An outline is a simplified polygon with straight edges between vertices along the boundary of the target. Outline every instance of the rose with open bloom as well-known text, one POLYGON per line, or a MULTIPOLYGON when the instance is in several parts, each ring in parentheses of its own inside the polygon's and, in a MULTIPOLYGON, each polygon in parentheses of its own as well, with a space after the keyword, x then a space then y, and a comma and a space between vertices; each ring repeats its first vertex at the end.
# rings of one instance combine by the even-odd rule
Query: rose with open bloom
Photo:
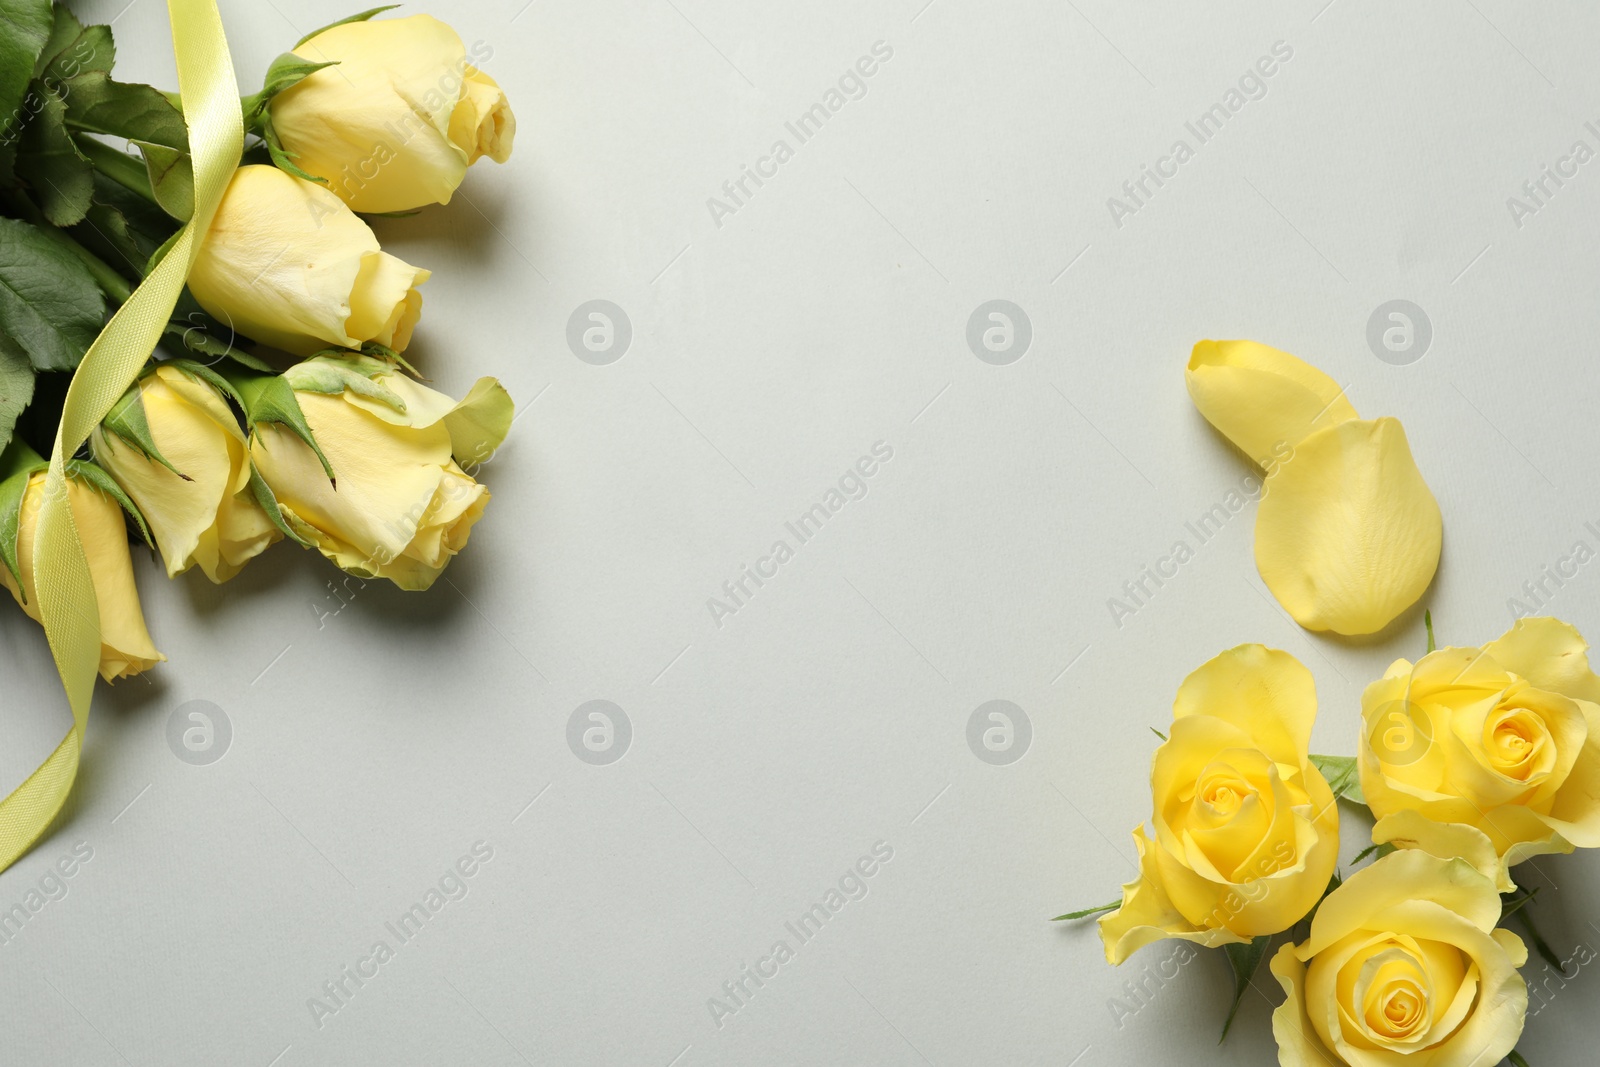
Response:
POLYGON ((304 181, 270 165, 247 165, 236 170, 189 273, 188 288, 206 311, 244 336, 298 355, 310 355, 331 347, 359 348, 369 340, 399 352, 406 347, 421 313, 422 299, 416 289, 430 274, 382 251, 372 230, 338 198, 318 184, 304 181))
POLYGON ((1352 875, 1320 904, 1304 944, 1283 944, 1270 965, 1288 997, 1272 1016, 1281 1067, 1406 1067, 1479 1067, 1500 1062, 1514 1048, 1524 1026, 1528 997, 1526 984, 1516 970, 1526 962, 1527 950, 1518 936, 1496 926, 1503 910, 1492 874, 1459 857, 1441 857, 1424 850, 1402 848, 1352 875))
POLYGON ((1498 879, 1504 891, 1512 888, 1507 868, 1531 856, 1600 846, 1600 679, 1589 667, 1586 642, 1571 625, 1551 618, 1522 618, 1505 634, 1481 648, 1442 648, 1413 663, 1401 659, 1363 693, 1363 728, 1359 744, 1360 777, 1367 804, 1379 819, 1410 810, 1425 816, 1408 831, 1414 837, 1457 832, 1452 826, 1472 827, 1487 837, 1502 864, 1498 879))
POLYGON ((321 456, 281 423, 257 422, 250 453, 291 530, 341 568, 358 576, 388 578, 404 589, 427 589, 466 542, 490 498, 487 489, 462 470, 455 457, 471 465, 484 462, 503 439, 513 415, 510 398, 494 378, 482 378, 461 402, 414 382, 382 361, 366 357, 318 357, 296 365, 281 376, 291 386, 321 456))
POLYGON ((1099 920, 1108 960, 1117 965, 1143 945, 1164 938, 1179 938, 1214 947, 1285 930, 1311 910, 1326 888, 1338 857, 1338 815, 1333 794, 1308 754, 1316 706, 1315 686, 1310 672, 1290 654, 1249 643, 1224 652, 1189 675, 1178 691, 1169 739, 1156 750, 1151 773, 1154 835, 1147 837, 1142 826, 1134 835, 1140 859, 1140 876, 1124 886, 1121 908, 1099 920))
POLYGON ((226 581, 280 536, 250 491, 250 466, 245 436, 226 401, 211 384, 172 365, 160 366, 140 379, 90 439, 95 458, 140 508, 163 555, 170 578, 197 564, 212 582, 226 581))
POLYGON ((1361 420, 1335 380, 1287 353, 1252 341, 1204 341, 1195 345, 1185 373, 1189 392, 1199 412, 1243 452, 1268 471, 1254 533, 1257 568, 1269 590, 1299 624, 1313 630, 1360 636, 1381 630, 1420 598, 1434 577, 1443 540, 1440 508, 1416 466, 1402 425, 1393 418, 1361 420))
MULTIPOLYGON (((75 477, 67 477, 67 495, 73 521, 87 559, 98 608, 101 649, 99 673, 108 682, 140 673, 166 659, 154 646, 144 620, 134 579, 124 513, 116 502, 94 486, 75 477)), ((27 478, 18 515, 15 547, 16 575, 8 566, 0 565, 0 580, 32 619, 40 621, 33 569, 38 520, 46 489, 46 472, 42 470, 14 476, 27 478)))
MULTIPOLYGON (((435 203, 448 203, 470 165, 485 155, 502 164, 510 157, 516 122, 505 95, 494 80, 468 62, 466 47, 453 29, 426 14, 401 18, 350 22, 325 30, 295 48, 295 53, 307 61, 338 63, 314 72, 273 99, 270 110, 272 127, 300 170, 328 181, 328 187, 358 212, 407 211, 435 203)), ((473 58, 483 61, 492 53, 484 44, 474 45, 473 58)))

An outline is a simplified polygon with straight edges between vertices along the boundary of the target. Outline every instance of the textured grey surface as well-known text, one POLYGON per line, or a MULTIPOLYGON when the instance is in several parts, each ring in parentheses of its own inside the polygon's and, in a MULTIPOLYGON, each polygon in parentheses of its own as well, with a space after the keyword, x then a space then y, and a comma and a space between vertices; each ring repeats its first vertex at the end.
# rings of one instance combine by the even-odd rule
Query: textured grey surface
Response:
MULTIPOLYGON (((1478 644, 1512 621, 1506 601, 1581 540, 1600 548, 1595 353, 1600 161, 1587 162, 1519 226, 1506 201, 1581 141, 1600 149, 1600 14, 1583 5, 1470 2, 989 3, 508 0, 428 6, 492 55, 521 123, 513 161, 476 166, 456 203, 378 227, 389 249, 433 271, 413 360, 444 389, 498 374, 526 412, 483 475, 495 496, 467 551, 429 594, 343 584, 321 560, 281 544, 223 588, 137 561, 151 631, 173 662, 99 695, 71 818, 0 880, 7 908, 81 843, 93 856, 0 952, 5 1064, 379 1064, 1269 1064, 1271 979, 1261 976, 1225 1049, 1211 1041, 1226 1002, 1223 962, 1204 953, 1130 1016, 1111 1002, 1171 954, 1160 946, 1111 971, 1091 930, 1051 927, 1049 915, 1112 898, 1132 867, 1129 831, 1148 815, 1147 759, 1181 677, 1223 647, 1256 640, 1292 651, 1317 675, 1317 752, 1352 752, 1361 686, 1424 641, 1416 614, 1376 643, 1308 637, 1268 599, 1251 563, 1252 504, 1202 546, 1186 528, 1248 473, 1188 403, 1180 368, 1196 338, 1251 336, 1311 359, 1340 381, 1363 415, 1397 414, 1446 515, 1445 560, 1428 598, 1443 641, 1478 644), (996 766, 968 749, 969 718, 989 700, 1014 701, 1032 725, 1024 757, 996 766), (165 741, 171 716, 196 699, 223 709, 233 736, 220 761, 190 766, 165 741), (1368 319, 1399 298, 1423 308, 1433 335, 1425 355, 1398 366, 1368 348, 1368 319), (597 765, 569 748, 569 720, 589 700, 613 701, 632 727, 624 758, 597 765), (1021 359, 979 359, 968 346, 969 319, 991 299, 1020 306, 1032 329, 1021 359), (568 350, 568 319, 594 299, 624 309, 632 340, 611 363, 568 350), (786 928, 881 843, 891 851, 817 935, 802 945, 786 928), (493 852, 410 941, 386 930, 479 843, 493 852), (1182 538, 1195 557, 1119 627, 1106 602, 1182 538), (1281 43, 1291 54, 1206 144, 1185 129, 1281 43), (787 129, 880 42, 892 53, 804 144, 787 129), (804 544, 787 529, 880 442, 888 458, 804 544), (782 939, 794 953, 719 1029, 706 1004, 782 939), (382 940, 394 954, 319 1027, 307 1002, 382 940), (1181 138, 1194 155, 1120 221, 1106 204, 1181 138), (793 552, 732 614, 714 621, 707 602, 784 539, 793 552), (736 205, 722 191, 782 139, 793 153, 736 205)), ((11 788, 56 742, 67 719, 36 627, 0 610, 0 786, 11 788)), ((1600 858, 1539 860, 1545 932, 1559 951, 1600 943, 1600 858)), ((302 32, 347 12, 320 2, 223 3, 243 87, 302 32)), ((1581 1062, 1600 982, 1583 970, 1533 1019, 1521 1049, 1536 1066, 1581 1062)), ((117 24, 123 76, 172 83, 164 11, 157 0, 104 0, 79 11, 117 24)), ((1600 568, 1584 565, 1550 608, 1600 638, 1600 568)))

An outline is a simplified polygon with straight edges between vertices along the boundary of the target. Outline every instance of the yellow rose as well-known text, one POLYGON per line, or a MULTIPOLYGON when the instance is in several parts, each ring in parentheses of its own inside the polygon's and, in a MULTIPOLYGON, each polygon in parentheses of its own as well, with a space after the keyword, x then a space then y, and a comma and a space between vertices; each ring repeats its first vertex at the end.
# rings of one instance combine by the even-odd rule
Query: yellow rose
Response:
POLYGON ((371 229, 331 192, 270 166, 249 164, 236 170, 195 261, 187 283, 195 298, 212 316, 245 336, 295 354, 309 355, 331 347, 357 348, 370 340, 399 352, 406 347, 421 313, 422 299, 416 289, 430 274, 382 251, 371 229))
POLYGON ((253 496, 247 442, 227 401, 201 374, 167 364, 143 376, 91 435, 90 444, 96 460, 122 487, 144 515, 166 563, 168 576, 175 576, 197 564, 212 582, 226 581, 280 536, 253 496))
POLYGON ((1332 378, 1288 354, 1253 341, 1205 341, 1195 344, 1186 372, 1187 387, 1198 410, 1224 435, 1267 472, 1255 530, 1255 555, 1259 572, 1270 591, 1299 624, 1313 630, 1360 636, 1381 630, 1419 599, 1434 577, 1443 542, 1439 507, 1417 468, 1402 426, 1393 418, 1362 420, 1332 378))
POLYGON ((1378 819, 1413 810, 1428 820, 1411 824, 1406 834, 1414 838, 1449 832, 1450 824, 1472 827, 1486 835, 1501 861, 1500 885, 1510 890, 1508 868, 1531 856, 1600 846, 1600 679, 1589 668, 1586 642, 1572 626, 1551 618, 1525 618, 1481 649, 1444 647, 1414 663, 1401 659, 1363 692, 1363 729, 1359 744, 1360 777, 1367 804, 1378 819))
POLYGON ((1121 908, 1099 920, 1108 960, 1117 965, 1143 945, 1164 938, 1179 938, 1214 947, 1283 931, 1307 914, 1325 891, 1337 861, 1338 815, 1333 794, 1308 755, 1317 698, 1311 672, 1287 653, 1248 643, 1224 652, 1190 674, 1177 692, 1170 738, 1157 749, 1151 771, 1154 836, 1139 828, 1134 835, 1140 859, 1140 877, 1125 885, 1121 908))
POLYGON ((1351 875, 1317 908, 1306 943, 1282 945, 1271 965, 1288 998, 1272 1015, 1281 1067, 1402 1067, 1409 1062, 1430 1067, 1479 1067, 1498 1063, 1515 1047, 1524 1025, 1528 999, 1526 984, 1516 970, 1526 962, 1527 950, 1517 935, 1495 927, 1501 916, 1501 899, 1490 876, 1461 858, 1443 858, 1418 850, 1400 850, 1351 875))
MULTIPOLYGON (((143 617, 134 578, 123 511, 110 496, 77 477, 68 476, 67 490, 71 513, 88 562, 98 607, 101 647, 99 673, 108 682, 140 673, 166 658, 153 645, 143 617)), ((33 565, 38 515, 44 499, 46 476, 42 459, 0 485, 0 516, 15 506, 15 541, 0 547, 6 562, 0 569, 0 580, 32 619, 40 620, 34 584, 33 565)))
MULTIPOLYGON (((488 490, 463 471, 453 456, 473 465, 486 460, 507 433, 512 414, 511 399, 493 378, 481 378, 461 403, 414 382, 381 361, 367 357, 318 357, 294 366, 277 379, 291 387, 315 450, 289 423, 256 419, 250 454, 289 528, 345 571, 364 577, 385 577, 406 589, 427 589, 467 541, 489 498, 488 490)), ((262 385, 243 384, 247 396, 262 385)))
MULTIPOLYGON (((272 128, 301 171, 327 180, 331 189, 355 210, 366 212, 408 211, 434 203, 448 203, 470 165, 486 155, 501 164, 510 157, 516 122, 504 93, 494 80, 468 62, 467 51, 456 31, 426 14, 411 17, 346 23, 321 32, 294 50, 304 60, 339 64, 317 71, 275 97, 269 107, 272 128)), ((493 54, 487 45, 474 45, 473 57, 481 62, 493 54)))

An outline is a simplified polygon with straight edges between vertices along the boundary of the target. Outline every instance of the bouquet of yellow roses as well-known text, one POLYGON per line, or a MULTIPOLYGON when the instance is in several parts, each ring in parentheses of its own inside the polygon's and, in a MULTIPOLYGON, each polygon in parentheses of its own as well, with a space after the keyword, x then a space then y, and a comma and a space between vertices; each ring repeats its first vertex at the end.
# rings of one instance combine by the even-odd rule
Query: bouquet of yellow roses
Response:
MULTIPOLYGON (((1566 978, 1571 970, 1538 934, 1528 907, 1536 892, 1517 887, 1512 868, 1536 856, 1600 847, 1600 683, 1578 630, 1554 618, 1520 617, 1508 632, 1481 647, 1435 648, 1431 618, 1424 612, 1428 652, 1415 662, 1400 658, 1364 690, 1355 756, 1313 756, 1309 746, 1318 703, 1312 673, 1288 653, 1249 643, 1223 652, 1188 675, 1177 692, 1171 726, 1151 761, 1151 826, 1134 831, 1139 871, 1116 902, 1057 917, 1069 921, 1096 915, 1108 962, 1120 965, 1140 948, 1164 939, 1224 950, 1235 980, 1223 1038, 1264 959, 1287 995, 1271 1016, 1282 1067, 1483 1067, 1506 1060, 1527 1067, 1516 1047, 1529 1013, 1528 944, 1503 924, 1515 920, 1542 961, 1566 978), (1340 869, 1340 801, 1372 816, 1370 843, 1349 862, 1372 861, 1345 877, 1340 869)), ((1440 551, 1441 516, 1395 419, 1362 422, 1332 379, 1286 353, 1245 340, 1197 344, 1187 370, 1190 393, 1206 418, 1267 471, 1256 528, 1256 558, 1262 577, 1293 619, 1310 629, 1362 635, 1382 631, 1421 596, 1433 578, 1440 551)))
POLYGON ((180 92, 115 80, 112 28, 81 24, 66 7, 43 0, 0 0, 0 581, 46 633, 74 713, 74 727, 51 758, 0 805, 0 870, 31 846, 71 790, 95 675, 110 681, 143 672, 164 658, 147 633, 131 568, 129 529, 159 552, 170 578, 194 568, 220 584, 280 539, 316 550, 346 572, 425 590, 466 543, 490 496, 473 474, 501 443, 512 421, 512 401, 494 378, 483 378, 459 401, 421 385, 403 355, 419 322, 426 271, 383 250, 363 214, 402 215, 449 200, 477 159, 508 159, 516 126, 506 96, 451 27, 425 15, 374 19, 390 8, 368 10, 308 35, 271 64, 260 91, 240 97, 214 0, 169 0, 180 92))

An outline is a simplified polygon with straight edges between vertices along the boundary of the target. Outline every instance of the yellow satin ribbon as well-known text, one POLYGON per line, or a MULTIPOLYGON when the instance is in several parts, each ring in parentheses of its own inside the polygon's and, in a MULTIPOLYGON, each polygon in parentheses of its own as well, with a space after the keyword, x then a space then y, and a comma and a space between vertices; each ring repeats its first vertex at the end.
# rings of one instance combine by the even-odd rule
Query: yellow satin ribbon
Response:
POLYGON ((51 459, 38 521, 34 559, 34 580, 40 616, 73 714, 73 726, 49 758, 0 804, 0 871, 8 867, 40 838, 62 807, 74 784, 100 656, 99 612, 87 559, 68 504, 64 466, 139 374, 169 320, 198 249, 243 151, 242 115, 234 72, 215 0, 167 0, 178 76, 194 171, 195 202, 193 214, 166 255, 114 315, 84 357, 70 384, 51 459))

